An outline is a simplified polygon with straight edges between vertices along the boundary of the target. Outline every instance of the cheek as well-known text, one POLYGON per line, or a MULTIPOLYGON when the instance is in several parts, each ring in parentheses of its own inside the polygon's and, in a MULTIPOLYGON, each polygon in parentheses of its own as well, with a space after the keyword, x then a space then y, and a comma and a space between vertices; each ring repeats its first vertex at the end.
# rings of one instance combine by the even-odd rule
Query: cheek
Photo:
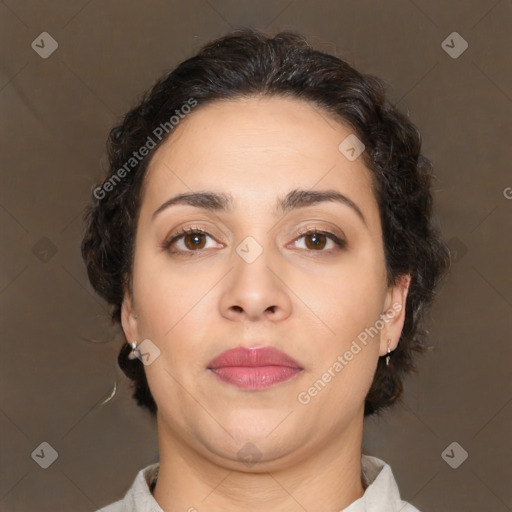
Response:
POLYGON ((133 288, 136 304, 137 313, 139 317, 139 329, 144 331, 145 336, 161 339, 186 312, 185 297, 190 289, 190 282, 185 289, 183 280, 172 271, 171 262, 166 262, 162 255, 156 256, 142 241, 137 241, 139 248, 136 253, 133 271, 133 288))
POLYGON ((172 269, 171 264, 142 251, 134 263, 134 278, 133 283, 138 319, 138 328, 141 339, 149 339, 160 349, 160 355, 154 364, 145 367, 148 383, 155 400, 159 404, 166 404, 164 408, 179 408, 185 413, 190 401, 186 391, 194 388, 194 378, 204 373, 204 345, 200 341, 210 339, 212 334, 208 332, 207 315, 211 315, 212 305, 208 303, 208 292, 212 285, 210 280, 198 275, 185 275, 172 269))
POLYGON ((310 369, 312 379, 307 383, 313 387, 302 390, 313 405, 312 410, 335 429, 341 420, 351 410, 354 414, 362 404, 373 380, 378 360, 379 342, 379 334, 374 330, 382 312, 383 300, 382 293, 385 283, 382 273, 362 264, 360 271, 355 267, 338 272, 337 277, 322 283, 309 291, 311 297, 317 297, 316 308, 322 321, 329 328, 322 327, 322 334, 319 330, 315 345, 315 354, 310 369), (339 410, 329 413, 327 419, 323 415, 323 411, 332 411, 332 403, 338 404, 339 410))
POLYGON ((381 313, 386 282, 384 272, 380 265, 376 263, 375 255, 370 253, 366 255, 359 252, 346 258, 339 266, 334 267, 305 280, 298 280, 293 290, 301 290, 297 294, 325 324, 341 342, 345 342, 358 334, 367 327, 374 324, 381 313))
POLYGON ((139 329, 144 336, 161 341, 173 339, 185 325, 190 325, 193 320, 195 305, 208 292, 208 287, 203 283, 195 288, 191 287, 191 283, 187 279, 186 288, 178 278, 169 283, 161 276, 151 286, 149 280, 138 287, 138 313, 140 318, 139 329))
POLYGON ((142 251, 136 260, 134 267, 134 293, 137 307, 139 335, 143 338, 148 338, 158 345, 167 363, 177 371, 181 372, 180 365, 187 364, 188 371, 199 372, 203 369, 201 365, 205 347, 200 341, 212 339, 211 327, 215 306, 212 302, 214 295, 211 289, 219 277, 212 276, 212 272, 183 272, 170 261, 142 251))

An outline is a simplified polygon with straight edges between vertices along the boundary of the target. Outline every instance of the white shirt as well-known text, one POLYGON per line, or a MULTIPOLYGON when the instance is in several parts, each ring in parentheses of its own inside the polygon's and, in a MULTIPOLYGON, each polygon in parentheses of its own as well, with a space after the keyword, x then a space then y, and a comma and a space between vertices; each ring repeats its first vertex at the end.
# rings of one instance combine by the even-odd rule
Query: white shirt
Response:
MULTIPOLYGON (((368 486, 365 490, 364 495, 339 512, 420 512, 417 508, 406 502, 401 500, 398 488, 390 466, 377 457, 362 454, 361 461, 363 475, 368 486)), ((100 509, 95 512, 164 512, 152 495, 150 487, 157 479, 159 467, 158 462, 146 467, 139 472, 123 499, 100 509)))

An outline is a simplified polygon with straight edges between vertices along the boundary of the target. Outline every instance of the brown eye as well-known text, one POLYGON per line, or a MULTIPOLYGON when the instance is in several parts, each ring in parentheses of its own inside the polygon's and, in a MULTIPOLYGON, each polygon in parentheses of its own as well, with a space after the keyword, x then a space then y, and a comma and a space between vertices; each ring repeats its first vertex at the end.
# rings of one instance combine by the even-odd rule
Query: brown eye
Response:
POLYGON ((205 235, 202 233, 198 233, 188 234, 183 235, 184 246, 191 250, 200 249, 204 248, 205 242, 205 235))
POLYGON ((190 254, 201 250, 205 248, 207 242, 207 238, 214 239, 207 232, 199 228, 186 228, 181 230, 161 245, 163 249, 168 250, 172 253, 190 254))
POLYGON ((333 233, 320 231, 313 229, 298 234, 301 236, 296 240, 304 239, 305 243, 305 249, 316 252, 323 252, 327 253, 332 252, 332 248, 334 245, 334 250, 345 248, 346 243, 333 233), (332 243, 331 247, 326 247, 330 241, 332 243))
POLYGON ((323 249, 327 243, 327 239, 326 235, 319 233, 314 232, 308 235, 305 235, 306 245, 309 249, 315 250, 318 249, 323 249))

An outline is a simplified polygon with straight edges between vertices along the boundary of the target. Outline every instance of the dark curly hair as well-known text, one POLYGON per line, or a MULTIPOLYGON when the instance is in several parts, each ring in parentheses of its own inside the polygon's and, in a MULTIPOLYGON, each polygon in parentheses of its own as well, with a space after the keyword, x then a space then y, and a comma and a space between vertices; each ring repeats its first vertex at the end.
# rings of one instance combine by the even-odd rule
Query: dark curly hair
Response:
MULTIPOLYGON (((216 101, 257 95, 294 97, 310 102, 340 122, 351 127, 365 146, 362 156, 372 175, 374 193, 378 203, 382 226, 388 285, 396 284, 402 275, 411 274, 404 327, 388 367, 380 356, 373 381, 365 400, 364 416, 371 415, 401 399, 404 374, 417 370, 413 356, 426 350, 426 332, 423 326, 425 314, 433 299, 435 289, 449 268, 449 252, 433 222, 431 187, 433 164, 421 153, 421 134, 408 118, 386 99, 383 82, 374 75, 362 74, 337 57, 314 50, 304 37, 296 33, 283 32, 271 37, 250 29, 242 29, 206 44, 198 53, 158 80, 154 86, 109 134, 107 146, 110 167, 102 185, 95 188, 84 216, 86 226, 81 248, 91 285, 112 307, 112 321, 120 323, 124 290, 130 290, 135 236, 146 171, 155 148, 142 157, 137 152, 151 140, 157 149, 172 133, 172 129, 155 131, 156 127, 169 126, 169 119, 193 100, 199 106, 216 101), (126 162, 131 162, 133 169, 127 169, 126 162)), ((127 358, 132 348, 124 342, 118 357, 118 365, 133 383, 135 400, 155 417, 157 407, 149 389, 142 361, 127 358)))

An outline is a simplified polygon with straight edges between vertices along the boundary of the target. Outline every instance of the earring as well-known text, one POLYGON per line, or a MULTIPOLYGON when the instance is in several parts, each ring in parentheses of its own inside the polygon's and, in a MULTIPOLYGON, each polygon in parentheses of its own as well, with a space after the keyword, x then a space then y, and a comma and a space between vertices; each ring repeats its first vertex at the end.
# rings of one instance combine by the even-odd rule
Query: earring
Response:
POLYGON ((388 355, 386 357, 386 366, 389 366, 390 356, 389 357, 390 349, 390 345, 391 339, 388 339, 388 344, 387 353, 388 355))
POLYGON ((140 351, 137 347, 137 342, 135 341, 131 342, 132 350, 129 354, 128 357, 130 359, 140 358, 140 351))

